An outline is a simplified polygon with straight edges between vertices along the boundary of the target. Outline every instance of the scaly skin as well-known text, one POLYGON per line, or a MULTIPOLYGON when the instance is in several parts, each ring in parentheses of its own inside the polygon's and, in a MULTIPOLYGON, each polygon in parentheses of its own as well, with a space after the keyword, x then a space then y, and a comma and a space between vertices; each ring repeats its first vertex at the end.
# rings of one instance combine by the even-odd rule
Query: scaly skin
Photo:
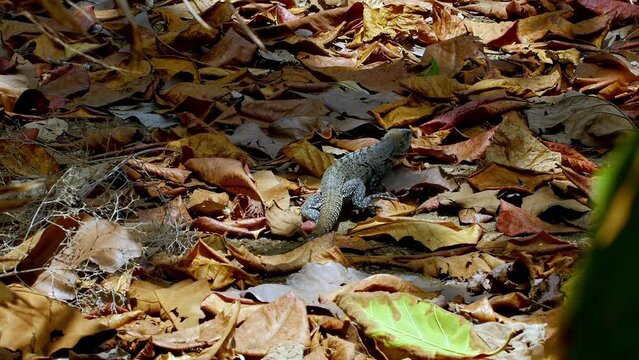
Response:
POLYGON ((384 195, 376 194, 365 196, 366 189, 376 192, 382 179, 387 171, 405 156, 410 146, 411 134, 410 130, 404 129, 392 129, 382 138, 379 143, 344 156, 327 169, 322 178, 319 193, 314 194, 302 205, 302 213, 306 218, 316 221, 316 228, 308 237, 315 238, 331 232, 337 223, 345 198, 350 198, 354 206, 362 210, 371 208, 373 199, 386 197, 384 195))

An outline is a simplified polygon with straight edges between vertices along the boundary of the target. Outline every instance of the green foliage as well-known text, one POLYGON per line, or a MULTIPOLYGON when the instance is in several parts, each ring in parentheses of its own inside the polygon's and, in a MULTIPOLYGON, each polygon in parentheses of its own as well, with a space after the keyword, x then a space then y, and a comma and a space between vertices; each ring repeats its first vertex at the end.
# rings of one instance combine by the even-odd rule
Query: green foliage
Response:
POLYGON ((636 339, 636 325, 639 321, 639 315, 634 308, 639 298, 639 288, 637 284, 638 271, 636 258, 639 253, 639 167, 639 132, 632 132, 620 147, 609 156, 609 164, 598 181, 594 197, 596 208, 593 230, 593 249, 582 265, 568 297, 570 302, 567 306, 567 323, 564 330, 565 335, 568 340, 567 359, 635 359, 639 358, 635 343, 636 339))
POLYGON ((492 352, 485 343, 481 341, 473 331, 471 323, 461 316, 451 313, 428 301, 424 301, 412 295, 400 293, 373 292, 375 293, 358 293, 350 294, 339 299, 338 304, 351 318, 364 328, 365 333, 370 337, 376 340, 386 355, 397 353, 402 354, 389 358, 401 358, 405 356, 412 358, 430 358, 434 357, 465 358, 488 354, 492 352))

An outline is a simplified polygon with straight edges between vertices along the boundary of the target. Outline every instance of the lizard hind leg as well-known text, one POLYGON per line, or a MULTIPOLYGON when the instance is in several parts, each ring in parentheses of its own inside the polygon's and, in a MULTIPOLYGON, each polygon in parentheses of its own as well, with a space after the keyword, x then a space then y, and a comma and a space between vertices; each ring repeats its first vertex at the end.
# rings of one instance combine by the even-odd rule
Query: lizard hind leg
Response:
POLYGON ((303 217, 312 221, 317 222, 319 218, 321 205, 322 205, 322 199, 320 193, 316 193, 309 196, 302 206, 300 210, 303 217))

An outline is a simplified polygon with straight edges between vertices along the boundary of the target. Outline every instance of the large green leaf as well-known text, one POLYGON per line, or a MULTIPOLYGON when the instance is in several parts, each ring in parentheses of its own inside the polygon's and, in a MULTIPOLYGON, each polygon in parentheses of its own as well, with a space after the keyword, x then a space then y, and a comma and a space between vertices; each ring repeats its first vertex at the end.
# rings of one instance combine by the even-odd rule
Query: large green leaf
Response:
POLYGON ((337 299, 338 306, 344 310, 348 316, 361 326, 367 335, 377 341, 380 348, 389 359, 416 358, 435 358, 439 357, 458 358, 466 358, 495 353, 501 350, 493 351, 473 332, 471 323, 461 316, 449 312, 430 302, 405 293, 370 292, 348 294, 337 299))

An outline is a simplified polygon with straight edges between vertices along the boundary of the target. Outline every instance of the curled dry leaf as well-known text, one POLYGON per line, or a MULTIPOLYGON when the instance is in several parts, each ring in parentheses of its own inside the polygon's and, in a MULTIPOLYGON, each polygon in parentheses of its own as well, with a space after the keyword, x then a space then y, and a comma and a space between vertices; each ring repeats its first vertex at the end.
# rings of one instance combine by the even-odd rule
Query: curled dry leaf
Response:
POLYGON ((0 140, 0 169, 24 176, 35 178, 48 177, 57 173, 61 170, 57 162, 53 157, 45 148, 35 144, 26 143, 16 140, 0 140))
POLYGON ((495 132, 495 127, 482 133, 470 139, 456 143, 446 145, 432 144, 424 137, 417 138, 412 143, 412 149, 418 154, 435 158, 439 160, 455 163, 459 163, 465 161, 472 162, 483 157, 492 139, 495 132))
POLYGON ((191 171, 175 168, 171 168, 160 166, 142 161, 137 159, 128 159, 130 160, 126 163, 130 166, 139 171, 145 172, 151 175, 161 178, 183 185, 191 173, 191 171))
POLYGON ((167 316, 171 321, 177 330, 185 330, 197 326, 199 322, 205 315, 200 308, 200 303, 210 294, 209 283, 205 280, 199 280, 194 282, 191 280, 184 280, 169 287, 155 290, 155 293, 161 306, 163 316, 167 316))
POLYGON ((377 122, 381 126, 385 129, 389 129, 393 127, 399 127, 409 125, 414 123, 421 119, 433 114, 435 111, 435 106, 427 102, 422 102, 408 97, 391 103, 382 105, 370 111, 377 122))
POLYGON ((248 154, 233 144, 224 134, 218 133, 202 133, 167 143, 167 147, 178 150, 185 146, 190 148, 193 152, 193 157, 198 158, 218 157, 223 158, 233 159, 252 164, 253 161, 248 154))
POLYGON ((515 97, 501 96, 493 96, 474 100, 458 107, 423 124, 419 128, 427 134, 430 134, 439 130, 443 130, 455 127, 473 125, 482 120, 490 119, 496 116, 512 110, 523 108, 528 106, 528 102, 515 97))
POLYGON ((505 235, 516 236, 535 234, 544 231, 551 234, 556 234, 575 233, 583 230, 575 228, 555 225, 544 222, 537 217, 520 208, 505 201, 501 200, 499 212, 496 224, 497 230, 505 235))
POLYGON ((234 337, 237 352, 249 356, 264 356, 275 346, 284 342, 291 342, 298 343, 306 347, 310 344, 310 332, 305 303, 293 294, 289 294, 259 309, 249 317, 236 329, 234 337), (256 336, 259 332, 260 336, 256 336))
POLYGON ((420 259, 408 261, 405 265, 415 271, 422 272, 424 276, 441 277, 449 276, 455 278, 466 279, 478 273, 486 273, 505 263, 505 262, 491 255, 479 252, 472 252, 467 254, 452 256, 436 256, 420 259))
POLYGON ((538 186, 553 179, 562 177, 561 175, 553 174, 542 174, 532 171, 513 168, 494 163, 491 163, 485 168, 478 171, 466 179, 475 188, 481 191, 486 190, 511 189, 533 193, 538 186))
POLYGON ((240 307, 238 316, 237 323, 243 323, 249 316, 262 307, 266 305, 265 304, 245 298, 232 298, 220 293, 213 293, 203 300, 201 306, 204 311, 217 317, 219 314, 226 313, 231 313, 232 309, 235 305, 235 303, 240 303, 240 307))
MULTIPOLYGON (((300 269, 307 263, 325 259, 327 254, 334 253, 341 254, 338 249, 334 248, 334 242, 332 233, 324 236, 314 239, 291 251, 277 255, 255 255, 243 246, 237 247, 231 244, 227 244, 227 248, 234 258, 248 269, 257 272, 274 274, 292 272, 300 269)), ((346 265, 346 261, 342 255, 338 262, 346 265)))
POLYGON ((411 237, 433 251, 443 247, 468 244, 476 244, 479 240, 483 233, 482 228, 476 224, 463 229, 451 223, 444 223, 432 222, 427 220, 409 217, 383 217, 377 216, 366 221, 359 223, 349 231, 349 234, 362 237, 368 237, 388 235, 397 240, 407 237, 411 237))
POLYGON ((185 269, 190 276, 195 279, 208 281, 210 289, 215 290, 225 289, 229 286, 234 284, 243 289, 247 285, 254 285, 256 282, 255 276, 251 275, 228 260, 225 255, 209 247, 200 240, 194 247, 191 252, 178 262, 178 266, 185 269))
POLYGON ((577 172, 588 174, 592 174, 599 169, 598 165, 589 160, 578 151, 567 145, 555 142, 547 141, 542 141, 543 144, 551 150, 561 154, 561 164, 577 172))
POLYGON ((526 125, 524 120, 516 113, 512 112, 505 115, 505 119, 497 128, 492 138, 491 144, 486 148, 485 160, 488 162, 493 162, 515 168, 534 171, 540 173, 555 173, 559 171, 558 166, 561 162, 561 154, 550 150, 534 137, 526 125))
POLYGON ((574 199, 562 199, 555 194, 550 187, 542 187, 533 194, 524 198, 522 203, 521 208, 534 216, 538 216, 545 212, 551 208, 556 207, 562 208, 562 214, 569 216, 570 212, 579 214, 580 216, 590 211, 590 208, 574 199))
POLYGON ((344 296, 350 293, 383 291, 391 293, 401 292, 413 295, 423 299, 431 299, 437 296, 438 292, 426 292, 421 289, 410 282, 402 278, 395 275, 385 274, 376 274, 359 281, 348 284, 341 287, 339 289, 328 294, 321 294, 320 301, 325 304, 334 302, 336 298, 344 296))
POLYGON ((610 142, 626 131, 630 131, 636 128, 624 113, 611 103, 605 100, 590 96, 573 94, 565 96, 558 102, 539 105, 525 111, 530 129, 538 134, 545 140, 553 141, 565 144, 571 144, 576 142, 589 147, 610 146, 610 142))
POLYGON ((210 356, 214 356, 222 345, 227 342, 232 334, 237 322, 240 307, 238 301, 229 314, 225 313, 219 314, 216 318, 186 329, 166 334, 161 334, 155 335, 150 338, 150 342, 159 347, 167 349, 184 351, 205 348, 204 352, 210 356))
POLYGON ((0 186, 0 212, 2 212, 16 209, 30 202, 43 191, 45 187, 45 182, 38 180, 27 181, 26 182, 10 184, 5 186, 0 186))
POLYGON ((81 312, 62 302, 53 300, 26 287, 16 284, 0 288, 3 298, 10 298, 12 301, 5 301, 0 304, 0 322, 6 325, 11 324, 12 331, 5 331, 0 339, 0 347, 44 356, 48 356, 61 349, 69 349, 76 345, 82 338, 90 336, 110 328, 97 321, 85 319, 81 312), (61 333, 65 336, 51 337, 52 333, 61 333))
POLYGON ((383 185, 390 191, 397 191, 415 189, 433 188, 440 191, 445 190, 450 191, 455 190, 458 186, 453 177, 446 174, 441 167, 433 167, 423 170, 413 170, 402 166, 389 171, 383 180, 383 185))
POLYGON ((252 199, 261 201, 259 193, 248 171, 240 161, 228 158, 211 157, 207 158, 197 158, 189 159, 184 165, 195 173, 205 181, 211 184, 219 186, 225 190, 235 194, 244 194, 248 196, 252 199))
POLYGON ((501 201, 497 198, 498 190, 489 190, 474 192, 468 184, 469 183, 463 183, 458 191, 454 192, 448 192, 437 195, 437 199, 441 207, 442 206, 456 206, 468 209, 472 209, 476 211, 480 211, 484 210, 490 214, 495 214, 501 201))
POLYGON ((306 140, 294 142, 289 144, 282 149, 282 153, 288 158, 301 166, 313 175, 321 178, 324 172, 334 161, 332 157, 318 149, 306 140))
POLYGON ((561 73, 558 71, 554 71, 548 75, 544 75, 528 78, 503 78, 482 80, 469 87, 463 94, 470 95, 475 93, 498 89, 504 90, 509 95, 526 97, 541 96, 559 86, 561 79, 561 73))
MULTIPOLYGON (((192 228, 197 230, 214 233, 225 234, 233 234, 243 236, 249 236, 255 239, 259 238, 259 234, 265 229, 262 228, 254 230, 246 228, 242 223, 234 222, 224 222, 208 217, 197 217, 192 223, 192 228)), ((265 225, 265 218, 261 218, 262 225, 265 225)))
POLYGON ((229 197, 227 193, 217 193, 212 191, 200 189, 196 189, 188 198, 188 209, 193 212, 209 216, 214 216, 223 214, 229 203, 229 197))

